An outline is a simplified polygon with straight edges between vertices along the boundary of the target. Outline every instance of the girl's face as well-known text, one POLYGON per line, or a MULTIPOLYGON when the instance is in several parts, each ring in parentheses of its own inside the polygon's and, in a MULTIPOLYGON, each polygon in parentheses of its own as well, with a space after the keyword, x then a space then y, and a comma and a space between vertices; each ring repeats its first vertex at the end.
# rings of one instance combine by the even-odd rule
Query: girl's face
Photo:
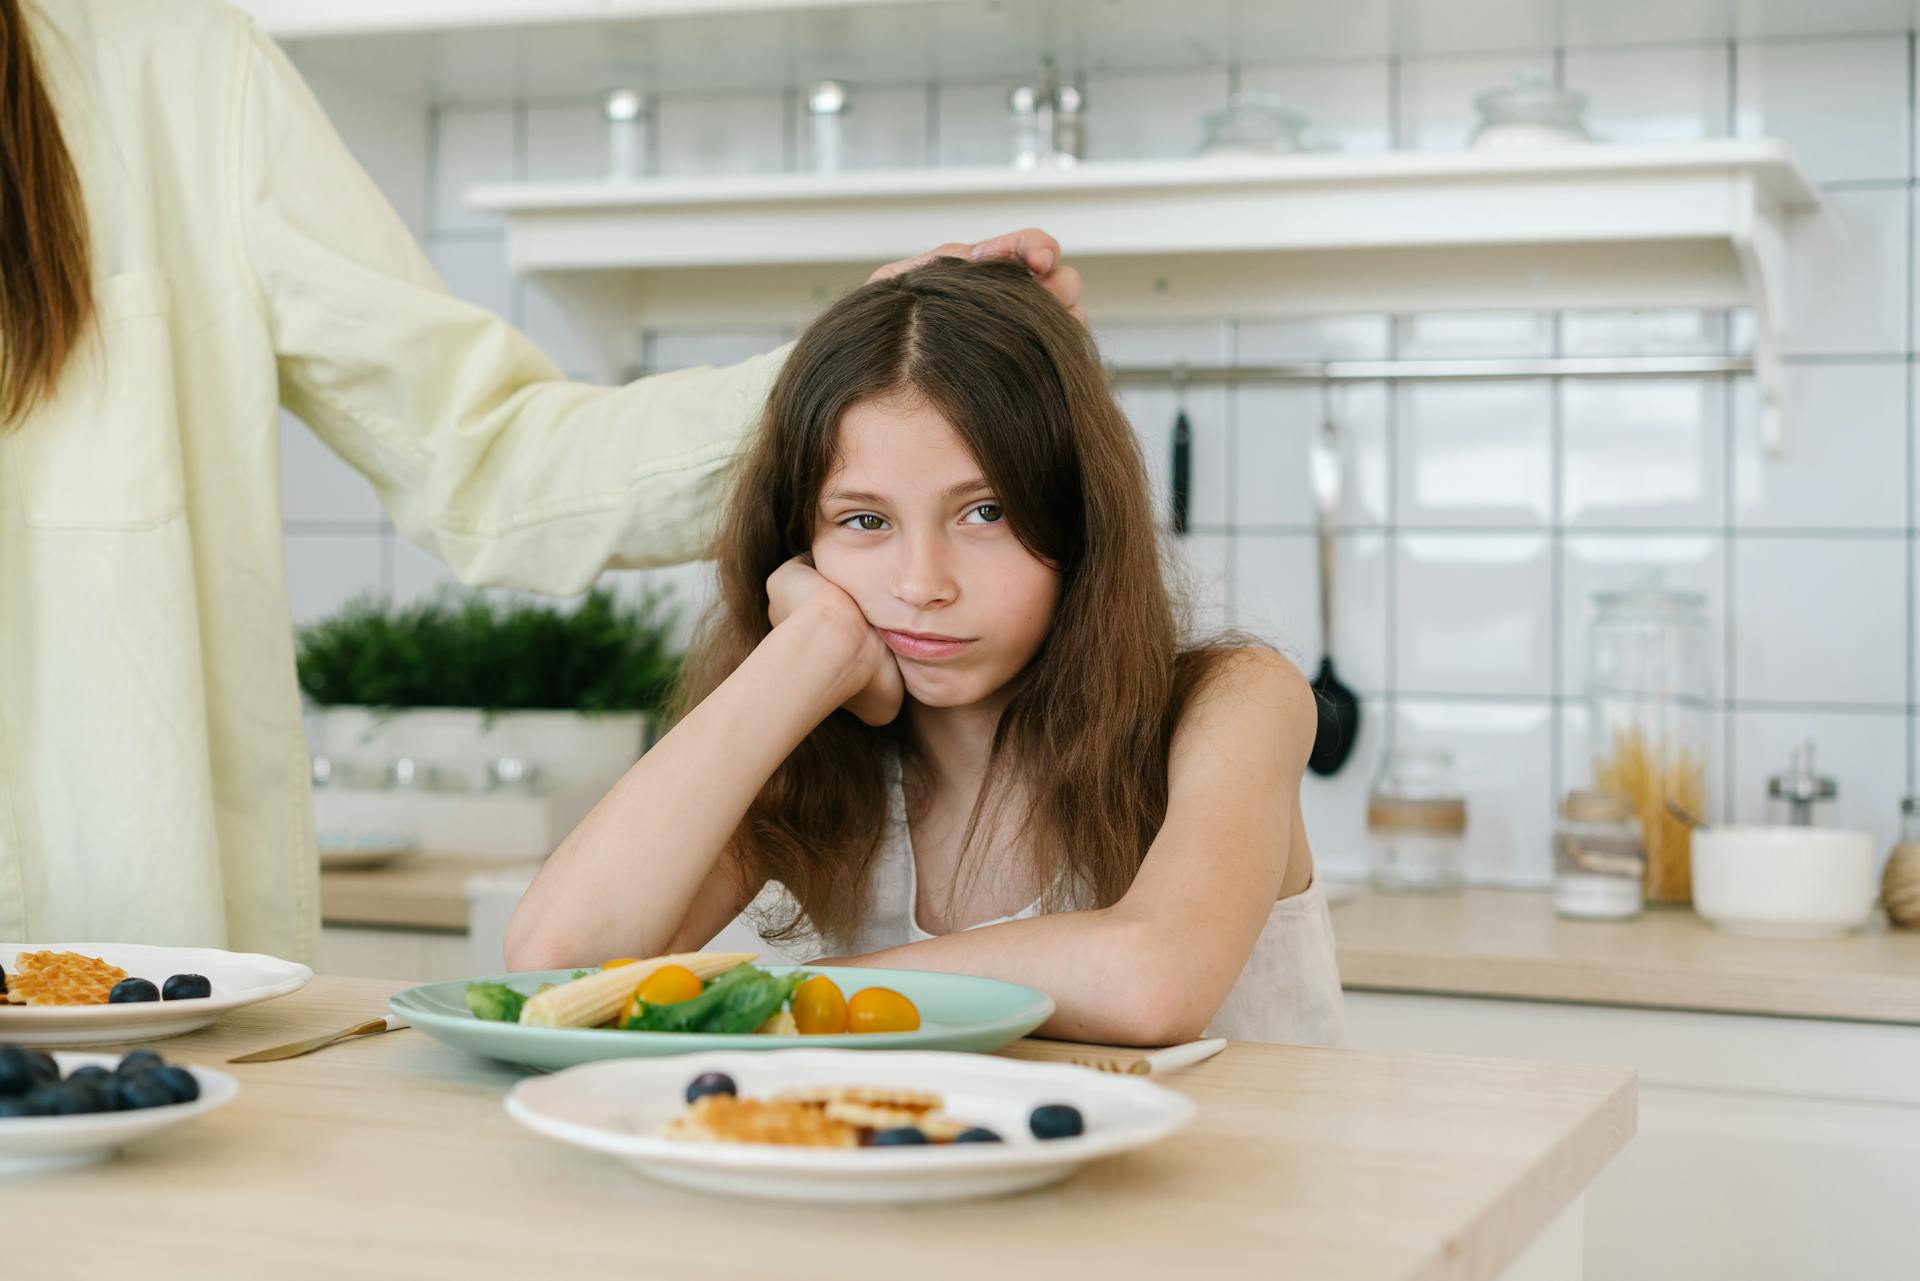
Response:
POLYGON ((963 707, 987 700, 1021 671, 1039 649, 1050 627, 1059 593, 1059 575, 1017 539, 976 461, 946 418, 922 399, 890 399, 859 402, 844 412, 839 426, 838 463, 821 490, 811 549, 817 571, 851 596, 897 657, 906 690, 917 701, 931 707, 963 707))

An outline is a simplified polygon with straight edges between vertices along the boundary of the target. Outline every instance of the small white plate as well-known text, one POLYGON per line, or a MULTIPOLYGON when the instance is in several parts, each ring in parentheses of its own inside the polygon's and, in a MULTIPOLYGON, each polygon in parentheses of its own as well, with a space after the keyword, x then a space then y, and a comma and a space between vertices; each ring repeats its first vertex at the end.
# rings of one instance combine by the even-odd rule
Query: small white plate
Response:
MULTIPOLYGON (((198 1081, 201 1093, 194 1102, 151 1108, 70 1116, 0 1118, 0 1176, 49 1170, 101 1161, 113 1155, 123 1144, 202 1115, 232 1101, 240 1089, 233 1078, 223 1072, 181 1063, 198 1081)), ((121 1060, 119 1054, 55 1053, 63 1078, 79 1067, 94 1064, 111 1069, 121 1060)))
POLYGON ((229 1011, 295 992, 313 977, 309 967, 266 955, 230 952, 217 949, 106 943, 0 944, 0 964, 11 976, 19 952, 44 950, 69 951, 97 957, 161 988, 172 974, 199 974, 208 978, 213 992, 208 998, 54 1008, 0 1003, 0 1043, 45 1047, 114 1044, 171 1037, 205 1027, 229 1011))
POLYGON ((1147 1081, 1075 1067, 969 1054, 794 1049, 774 1052, 733 1052, 595 1062, 518 1083, 505 1099, 508 1114, 531 1130, 563 1142, 621 1157, 637 1171, 665 1182, 722 1194, 782 1200, 851 1203, 894 1203, 973 1198, 1038 1188, 1062 1180, 1087 1161, 1148 1146, 1184 1127, 1195 1113, 1191 1100, 1147 1081), (784 1089, 810 1085, 872 1085, 936 1091, 945 1097, 945 1115, 997 1131, 1005 1142, 845 1150, 694 1142, 664 1138, 660 1130, 685 1110, 684 1090, 692 1078, 710 1070, 729 1074, 743 1097, 764 1097, 784 1089), (1082 1112, 1085 1134, 1042 1142, 1032 1137, 1027 1120, 1034 1107, 1050 1103, 1069 1103, 1082 1112))
POLYGON ((402 833, 356 832, 322 832, 317 835, 318 860, 322 871, 349 870, 366 870, 389 866, 410 858, 418 852, 418 846, 413 837, 402 833))

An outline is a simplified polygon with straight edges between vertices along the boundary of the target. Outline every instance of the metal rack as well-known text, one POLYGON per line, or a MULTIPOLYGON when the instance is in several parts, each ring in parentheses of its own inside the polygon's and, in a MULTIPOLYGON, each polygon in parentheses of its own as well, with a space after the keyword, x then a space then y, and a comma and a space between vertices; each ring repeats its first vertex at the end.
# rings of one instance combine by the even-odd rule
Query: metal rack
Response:
POLYGON ((1117 383, 1291 383, 1469 380, 1492 381, 1568 377, 1597 378, 1658 378, 1753 374, 1755 361, 1747 357, 1697 356, 1693 357, 1554 357, 1485 359, 1351 360, 1252 365, 1194 365, 1182 363, 1167 365, 1108 365, 1109 373, 1117 383))

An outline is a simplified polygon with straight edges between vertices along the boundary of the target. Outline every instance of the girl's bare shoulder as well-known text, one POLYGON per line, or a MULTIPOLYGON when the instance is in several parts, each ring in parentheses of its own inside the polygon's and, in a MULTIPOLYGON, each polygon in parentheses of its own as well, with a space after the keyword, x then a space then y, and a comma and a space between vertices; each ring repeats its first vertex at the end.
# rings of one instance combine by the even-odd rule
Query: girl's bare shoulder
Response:
POLYGON ((1283 754, 1291 756, 1304 736, 1304 751, 1310 751, 1317 724, 1314 692, 1300 669, 1282 653, 1259 645, 1212 650, 1179 717, 1173 742, 1177 754, 1183 740, 1202 738, 1216 741, 1227 747, 1279 742, 1288 749, 1283 754))

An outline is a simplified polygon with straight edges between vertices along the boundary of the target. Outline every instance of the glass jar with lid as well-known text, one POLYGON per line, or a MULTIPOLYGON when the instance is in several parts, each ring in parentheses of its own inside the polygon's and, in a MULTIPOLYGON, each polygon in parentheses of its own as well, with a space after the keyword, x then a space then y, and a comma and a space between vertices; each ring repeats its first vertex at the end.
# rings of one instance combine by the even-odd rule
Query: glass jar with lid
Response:
POLYGON ((1647 587, 1594 594, 1595 614, 1590 628, 1587 689, 1594 788, 1628 796, 1640 824, 1646 853, 1645 896, 1652 903, 1688 903, 1691 899, 1691 827, 1676 809, 1703 822, 1712 822, 1710 772, 1713 723, 1713 660, 1704 598, 1700 593, 1647 587))
POLYGON ((1517 74, 1509 84, 1481 93, 1473 99, 1478 122, 1468 144, 1477 149, 1527 149, 1589 143, 1593 139, 1583 117, 1589 98, 1584 94, 1556 87, 1550 78, 1537 70, 1517 74))
POLYGON ((1564 799, 1554 839, 1554 904, 1557 913, 1565 917, 1599 919, 1630 919, 1642 911, 1645 860, 1640 827, 1632 798, 1620 793, 1574 790, 1564 799))
POLYGON ((1414 748, 1388 751, 1368 797, 1367 824, 1371 857, 1371 882, 1384 891, 1452 892, 1464 884, 1464 839, 1467 822, 1466 800, 1455 780, 1453 757, 1446 751, 1414 748))

